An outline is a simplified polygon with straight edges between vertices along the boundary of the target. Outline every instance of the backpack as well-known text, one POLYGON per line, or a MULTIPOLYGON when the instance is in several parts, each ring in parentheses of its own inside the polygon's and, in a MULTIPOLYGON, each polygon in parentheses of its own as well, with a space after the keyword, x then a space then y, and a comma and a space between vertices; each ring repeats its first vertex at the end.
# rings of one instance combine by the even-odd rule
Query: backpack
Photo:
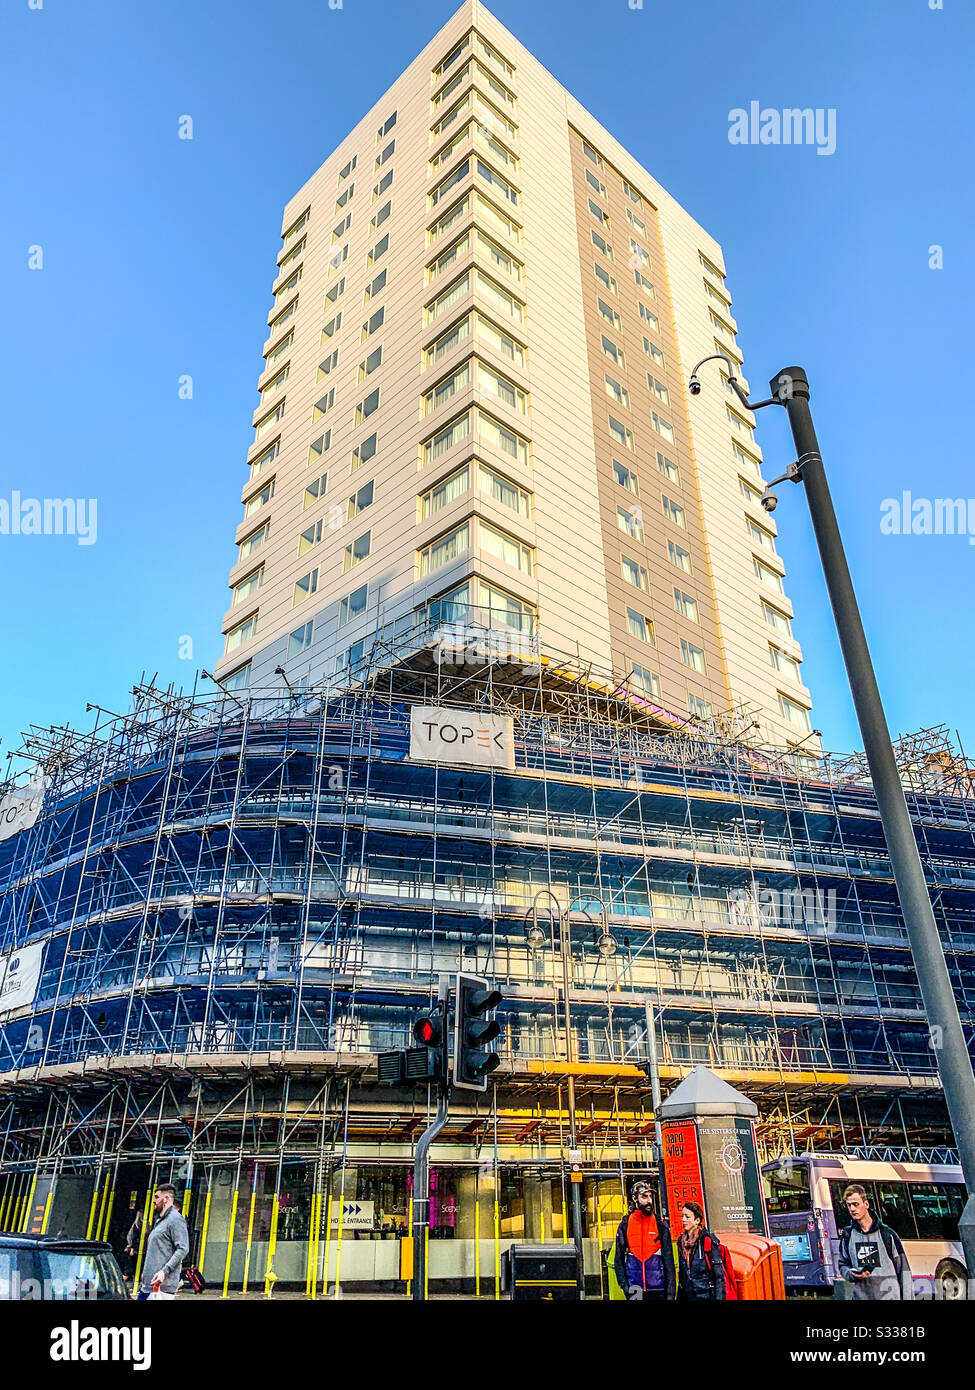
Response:
POLYGON ((702 1240, 702 1251, 706 1263, 713 1278, 713 1267, 710 1253, 713 1245, 717 1245, 724 1273, 725 1289, 725 1301, 736 1301, 740 1297, 729 1249, 710 1235, 705 1235, 702 1240))
POLYGON ((207 1285, 198 1267, 193 1264, 183 1269, 183 1275, 196 1294, 203 1292, 207 1285))

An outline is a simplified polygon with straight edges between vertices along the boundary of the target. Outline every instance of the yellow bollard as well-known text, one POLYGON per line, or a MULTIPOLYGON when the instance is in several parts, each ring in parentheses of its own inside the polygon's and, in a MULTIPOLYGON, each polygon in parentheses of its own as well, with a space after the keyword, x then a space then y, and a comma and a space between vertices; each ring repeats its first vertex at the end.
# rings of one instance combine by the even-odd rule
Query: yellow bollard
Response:
POLYGON ((494 1213, 495 1268, 495 1300, 501 1300, 501 1272, 500 1249, 500 1221, 499 1184, 496 1178, 494 1213))
POLYGON ((236 1218, 239 1196, 239 1189, 235 1189, 232 1201, 231 1212, 228 1234, 228 1241, 222 1297, 226 1299, 228 1295, 228 1291, 236 1223, 236 1218))
POLYGON ((273 1286, 276 1281, 276 1277, 273 1272, 273 1263, 276 1247, 279 1210, 280 1203, 277 1193, 273 1196, 269 1241, 267 1269, 265 1279, 265 1296, 270 1298, 273 1291, 273 1286))
POLYGON ((204 1212, 199 1255, 199 1270, 203 1273, 207 1241, 211 1199, 211 1193, 208 1187, 205 1199, 204 1212))
POLYGON ((147 1194, 143 1212, 143 1219, 140 1230, 139 1246, 137 1252, 136 1267, 133 1279, 133 1283, 138 1287, 142 1269, 142 1265, 148 1232, 149 1216, 154 1189, 151 1183, 147 1190, 147 1194))
POLYGON ((21 1232, 26 1232, 29 1227, 34 1192, 36 1188, 37 1179, 36 1172, 31 1181, 28 1192, 24 1209, 22 1214, 20 1228, 21 1232))
POLYGON ((248 1289, 248 1282, 252 1245, 256 1200, 256 1187, 252 1192, 250 1203, 243 1276, 242 1287, 242 1294, 246 1296, 248 1289))

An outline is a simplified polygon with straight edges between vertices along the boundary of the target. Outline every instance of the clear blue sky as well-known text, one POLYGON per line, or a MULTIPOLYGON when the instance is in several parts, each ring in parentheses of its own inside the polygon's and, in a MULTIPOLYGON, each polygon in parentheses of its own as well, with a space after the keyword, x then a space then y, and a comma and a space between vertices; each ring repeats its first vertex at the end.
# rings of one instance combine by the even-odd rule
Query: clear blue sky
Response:
MULTIPOLYGON (((282 207, 455 10, 452 0, 347 0, 339 11, 320 0, 78 0, 3 0, 0 16, 3 217, 0 224, 7 382, 0 495, 98 498, 98 543, 84 548, 70 538, 0 536, 4 677, 0 685, 1 757, 28 723, 84 722, 87 700, 120 710, 142 670, 185 684, 217 659, 223 610, 282 207), (178 117, 193 116, 195 139, 177 140, 178 117), (180 375, 193 376, 193 401, 177 399, 180 375), (43 247, 44 270, 28 270, 28 247, 43 247), (194 661, 179 659, 180 637, 194 639, 194 661)), ((922 497, 975 496, 970 417, 973 191, 971 70, 975 16, 971 0, 845 0, 658 3, 632 11, 624 0, 495 0, 494 13, 724 246, 752 388, 792 361, 806 366, 813 383, 815 417, 893 730, 947 722, 975 755, 975 618, 971 602, 975 549, 962 537, 880 535, 880 500, 907 489, 922 497), (755 99, 766 107, 836 108, 837 151, 729 144, 728 112, 755 99), (943 246, 944 269, 928 269, 929 245, 943 246)), ((776 512, 818 724, 828 748, 860 746, 802 495, 791 487, 776 512)), ((758 416, 768 469, 792 459, 784 411, 758 416)))

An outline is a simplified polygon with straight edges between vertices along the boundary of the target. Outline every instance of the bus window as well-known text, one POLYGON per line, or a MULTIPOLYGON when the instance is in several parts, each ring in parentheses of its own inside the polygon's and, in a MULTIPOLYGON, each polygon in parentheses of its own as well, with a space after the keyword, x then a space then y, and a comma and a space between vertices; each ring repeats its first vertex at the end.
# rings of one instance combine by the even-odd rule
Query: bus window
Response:
POLYGON ((958 1222, 965 1204, 965 1187, 960 1184, 911 1184, 911 1193, 919 1236, 924 1239, 958 1240, 958 1222))
POLYGON ((870 1207, 874 1215, 879 1217, 894 1230, 901 1240, 915 1240, 918 1236, 908 1184, 902 1182, 889 1185, 878 1184, 876 1188, 879 1210, 874 1206, 870 1207))
POLYGON ((876 1186, 873 1182, 845 1179, 830 1180, 829 1185, 837 1233, 841 1231, 843 1227, 850 1224, 851 1220, 848 1210, 843 1199, 843 1194, 850 1185, 858 1185, 864 1189, 869 1204, 870 1210, 875 1216, 878 1212, 878 1206, 876 1186))
POLYGON ((810 1196, 808 1166, 785 1159, 778 1167, 764 1170, 763 1176, 766 1192, 768 1212, 805 1212, 810 1210, 811 1201, 810 1196))

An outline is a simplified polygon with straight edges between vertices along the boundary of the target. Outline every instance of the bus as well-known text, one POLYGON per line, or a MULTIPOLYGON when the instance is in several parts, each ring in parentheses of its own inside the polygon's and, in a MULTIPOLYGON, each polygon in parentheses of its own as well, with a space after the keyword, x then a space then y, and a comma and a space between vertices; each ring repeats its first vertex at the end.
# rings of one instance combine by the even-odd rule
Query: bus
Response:
POLYGON ((781 1245, 787 1292, 829 1295, 837 1278, 838 1232, 850 1221, 841 1195, 850 1183, 862 1184, 870 1201, 870 1209, 896 1231, 901 1239, 913 1275, 915 1298, 963 1299, 968 1296, 967 1270, 957 1228, 967 1197, 960 1167, 928 1163, 863 1160, 839 1154, 807 1153, 763 1164, 762 1174, 771 1236, 781 1245))

